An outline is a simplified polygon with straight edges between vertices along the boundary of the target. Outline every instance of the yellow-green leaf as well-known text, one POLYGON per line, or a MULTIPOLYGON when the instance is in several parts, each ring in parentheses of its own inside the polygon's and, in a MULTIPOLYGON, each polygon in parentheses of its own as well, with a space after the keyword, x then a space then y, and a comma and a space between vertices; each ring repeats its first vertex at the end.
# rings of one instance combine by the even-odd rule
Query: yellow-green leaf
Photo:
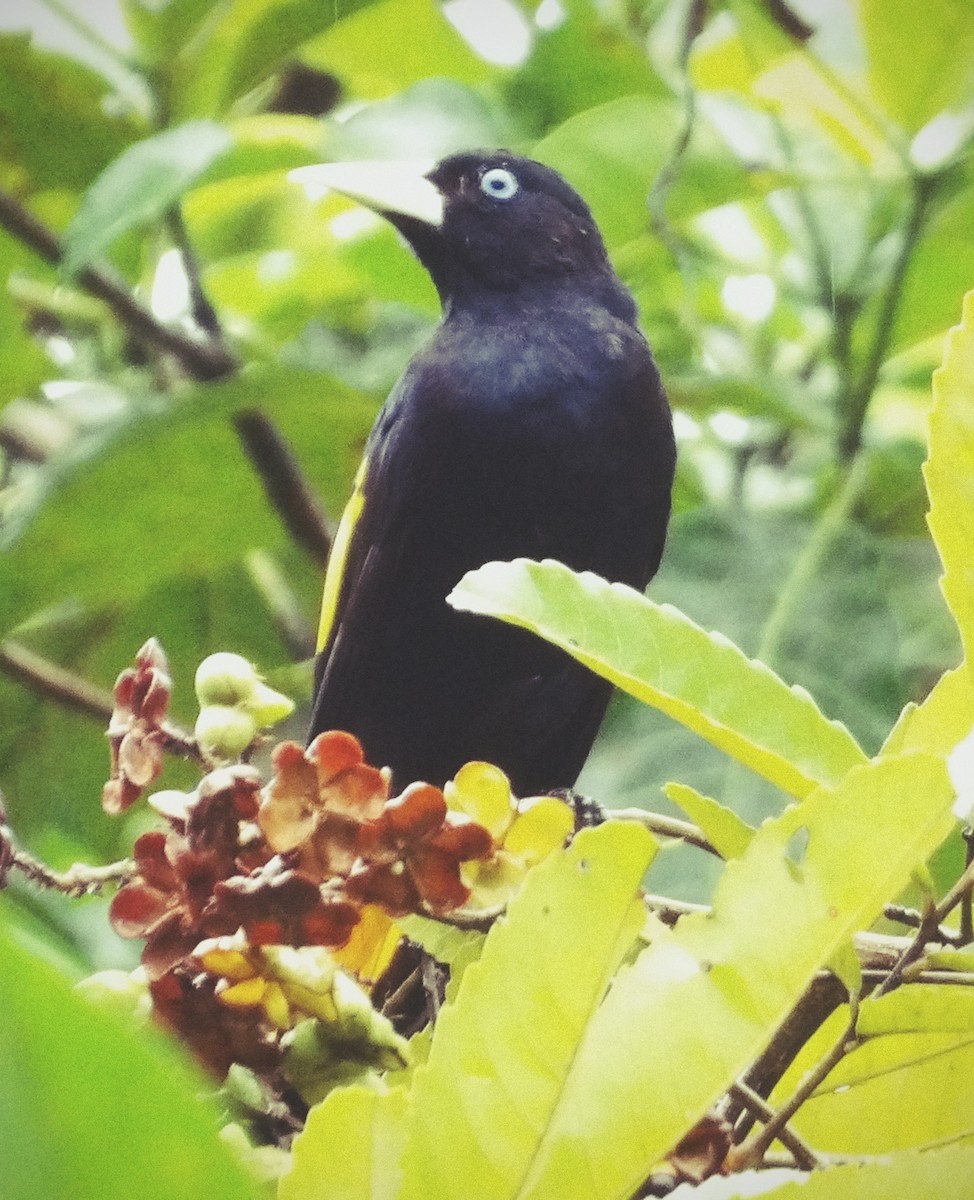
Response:
POLYGON ((929 454, 923 468, 930 499, 929 525, 944 566, 941 586, 949 608, 958 625, 967 663, 974 662, 974 291, 965 297, 961 324, 953 329, 948 336, 943 365, 933 375, 933 406, 930 417, 929 454))
POLYGON ((920 750, 946 755, 974 728, 974 680, 965 666, 944 673, 921 704, 907 704, 888 736, 880 752, 885 755, 899 753, 910 750, 920 750))
POLYGON ((475 1196, 500 1198, 517 1196, 559 1104, 583 1032, 603 998, 606 986, 643 924, 645 912, 635 893, 653 852, 653 841, 644 829, 618 822, 581 832, 569 848, 536 867, 511 905, 507 918, 493 927, 480 960, 467 969, 455 1002, 440 1012, 428 1064, 415 1071, 401 1200, 468 1200, 475 1196))
POLYGON ((745 822, 733 811, 717 801, 682 783, 670 782, 663 789, 668 799, 681 808, 693 822, 697 824, 708 840, 722 857, 729 860, 743 854, 755 833, 754 829, 745 822))
POLYGON ((866 756, 844 725, 825 718, 806 691, 786 684, 765 665, 749 658, 723 635, 707 632, 669 605, 659 605, 625 585, 611 584, 591 573, 576 574, 558 562, 519 559, 509 563, 493 562, 465 575, 448 599, 457 608, 496 617, 529 629, 557 645, 628 693, 666 713, 793 796, 804 797, 819 784, 835 786, 851 768, 866 761, 866 756))
POLYGON ((869 79, 874 93, 890 114, 910 132, 915 132, 942 110, 959 108, 974 95, 974 23, 970 7, 964 0, 926 0, 922 5, 910 0, 859 0, 859 14, 868 56, 869 79))
POLYGON ((951 789, 942 761, 926 755, 908 755, 855 768, 835 791, 822 790, 759 829, 743 857, 728 864, 716 890, 712 913, 685 916, 671 933, 660 934, 629 969, 622 971, 586 1030, 550 1125, 545 1129, 527 1181, 514 1194, 523 1200, 572 1195, 573 1200, 603 1200, 631 1195, 646 1172, 707 1109, 765 1045, 820 968, 832 960, 857 929, 868 926, 951 828, 951 789), (802 830, 808 842, 797 863, 792 848, 802 830))
MULTIPOLYGON (((793 1126, 819 1150, 834 1153, 879 1154, 922 1147, 938 1141, 974 1135, 974 996, 968 988, 909 984, 886 996, 863 1001, 856 1030, 864 1041, 843 1058, 796 1114, 793 1126)), ((780 1104, 843 1029, 848 1013, 838 1011, 804 1048, 781 1081, 771 1101, 780 1104)))
MULTIPOLYGON (((890 1200, 894 1197, 912 1200, 955 1200, 964 1195, 974 1174, 974 1149, 967 1147, 950 1147, 918 1153, 899 1153, 875 1162, 859 1163, 817 1171, 769 1191, 759 1192, 765 1200, 890 1200)), ((722 1194, 729 1196, 737 1195, 731 1190, 722 1194)), ((911 1106, 903 1103, 904 1110, 911 1106)))
POLYGON ((333 1092, 311 1112, 304 1130, 295 1141, 292 1168, 280 1181, 279 1200, 396 1200, 400 1175, 399 1166, 404 1140, 408 1099, 405 1089, 395 1088, 385 1092, 358 1085, 333 1092))

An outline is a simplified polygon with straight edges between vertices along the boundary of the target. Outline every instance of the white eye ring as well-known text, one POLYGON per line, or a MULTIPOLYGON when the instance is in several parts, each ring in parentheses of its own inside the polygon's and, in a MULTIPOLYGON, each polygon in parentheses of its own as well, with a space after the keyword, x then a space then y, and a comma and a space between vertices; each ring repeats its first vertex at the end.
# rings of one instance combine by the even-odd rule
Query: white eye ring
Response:
POLYGON ((486 171, 481 178, 480 187, 482 192, 493 199, 502 200, 507 200, 513 197, 519 190, 519 185, 517 179, 511 171, 501 167, 495 167, 486 171))

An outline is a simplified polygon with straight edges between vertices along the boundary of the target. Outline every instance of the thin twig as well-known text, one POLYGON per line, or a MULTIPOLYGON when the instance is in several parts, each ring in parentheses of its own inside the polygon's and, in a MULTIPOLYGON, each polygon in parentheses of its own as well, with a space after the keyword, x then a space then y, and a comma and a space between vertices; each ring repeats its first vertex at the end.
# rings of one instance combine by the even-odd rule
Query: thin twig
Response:
POLYGON ((176 204, 170 211, 167 218, 167 225, 174 245, 180 254, 189 289, 192 318, 196 324, 216 341, 223 344, 223 336, 217 313, 206 294, 203 286, 199 262, 186 230, 181 208, 176 204))
POLYGON ((299 661, 312 657, 315 649, 315 633, 288 580, 272 555, 264 550, 254 550, 245 558, 245 567, 254 585, 267 608, 276 628, 294 659, 299 661))
POLYGON ((106 722, 110 719, 114 707, 111 693, 11 640, 0 642, 0 670, 26 684, 30 689, 55 701, 63 706, 106 722))
MULTIPOLYGON (((972 890, 969 886, 962 895, 960 906, 959 937, 961 944, 967 944, 974 940, 974 911, 972 911, 972 890)), ((974 860, 974 831, 965 827, 963 834, 966 848, 965 861, 965 871, 969 870, 974 860)))
POLYGON ((787 1123, 814 1092, 835 1067, 858 1043, 856 1031, 859 1008, 858 996, 852 995, 849 1000, 850 1018, 846 1027, 831 1049, 812 1070, 808 1072, 787 1102, 781 1106, 767 1122, 759 1133, 745 1150, 742 1157, 752 1165, 759 1163, 774 1140, 783 1140, 782 1135, 787 1123))
POLYGON ((896 318, 913 252, 929 210, 937 182, 935 176, 915 175, 910 208, 899 251, 891 269, 888 281, 880 301, 872 344, 862 374, 852 390, 845 398, 845 410, 842 415, 838 444, 840 458, 847 463, 855 458, 862 444, 862 433, 868 409, 875 391, 880 372, 893 336, 896 318))
POLYGON ((974 884, 974 861, 968 863, 964 871, 939 904, 923 915, 917 933, 904 950, 874 995, 879 996, 889 993, 903 982, 907 969, 920 959, 929 943, 940 941, 940 925, 949 913, 969 895, 974 884))
MULTIPOLYGON (((812 1149, 788 1125, 783 1125, 778 1128, 777 1139, 791 1152, 796 1166, 803 1170, 809 1171, 819 1168, 822 1164, 812 1149)), ((763 1122, 768 1122, 778 1119, 775 1110, 756 1092, 741 1080, 731 1085, 731 1093, 746 1109, 763 1122)))
POLYGON ((756 658, 774 670, 794 615, 806 605, 809 588, 829 554, 851 511, 858 500, 866 481, 866 461, 863 455, 848 464, 844 482, 820 516, 810 535, 794 560, 764 624, 756 658))
MULTIPOLYGON (((804 994, 776 1031, 766 1049, 748 1069, 744 1081, 758 1096, 768 1097, 807 1040, 845 1000, 847 995, 844 985, 830 972, 822 971, 814 978, 804 994)), ((737 1122, 739 1114, 731 1105, 727 1114, 729 1120, 737 1122)), ((738 1130, 741 1137, 748 1129, 746 1121, 738 1130)))
POLYGON ((123 882, 132 876, 136 870, 135 863, 130 858, 98 868, 78 863, 63 872, 54 871, 28 853, 17 848, 4 813, 0 808, 0 891, 7 886, 11 872, 17 870, 34 885, 45 890, 54 890, 71 897, 99 894, 108 886, 123 882))
POLYGON ((322 566, 326 563, 331 545, 331 537, 327 521, 317 497, 303 473, 289 446, 277 428, 263 412, 252 409, 238 412, 234 417, 234 424, 245 450, 256 468, 268 497, 293 539, 307 551, 314 561, 322 566))
MULTIPOLYGON (((137 300, 120 276, 104 267, 86 266, 78 272, 77 281, 87 292, 103 301, 118 320, 131 335, 149 347, 170 355, 178 361, 189 376, 199 381, 214 380, 232 373, 239 368, 238 360, 218 340, 201 341, 160 322, 151 311, 137 300)), ((59 266, 63 259, 63 243, 56 233, 32 214, 8 191, 0 188, 0 225, 51 265, 59 266)))
POLYGON ((688 822, 660 814, 634 807, 622 809, 605 809, 607 819, 633 822, 641 824, 651 832, 660 836, 678 839, 718 857, 722 858, 719 852, 707 838, 699 827, 688 822))

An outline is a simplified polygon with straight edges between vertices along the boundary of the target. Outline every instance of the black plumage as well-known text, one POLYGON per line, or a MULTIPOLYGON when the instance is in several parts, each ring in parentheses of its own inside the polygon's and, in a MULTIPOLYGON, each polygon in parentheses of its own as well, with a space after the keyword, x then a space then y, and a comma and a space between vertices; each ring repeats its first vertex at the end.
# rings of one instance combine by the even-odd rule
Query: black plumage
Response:
POLYGON ((359 736, 369 762, 391 766, 398 786, 420 778, 441 786, 466 760, 483 759, 502 767, 521 796, 573 785, 595 738, 611 692, 610 685, 530 633, 450 608, 444 599, 465 572, 493 559, 552 558, 643 590, 658 567, 665 537, 675 456, 670 414, 654 361, 637 324, 634 300, 614 273, 588 206, 556 172, 538 163, 500 151, 451 155, 422 178, 403 176, 402 190, 379 169, 346 164, 321 168, 323 180, 383 213, 402 233, 429 272, 443 301, 443 320, 395 386, 370 435, 362 469, 329 565, 310 732, 341 728, 359 736))

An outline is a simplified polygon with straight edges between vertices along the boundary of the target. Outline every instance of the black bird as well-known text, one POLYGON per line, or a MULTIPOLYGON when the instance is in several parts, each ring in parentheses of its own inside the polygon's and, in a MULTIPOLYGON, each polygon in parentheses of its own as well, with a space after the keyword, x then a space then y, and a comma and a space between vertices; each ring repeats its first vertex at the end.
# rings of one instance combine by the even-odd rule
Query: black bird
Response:
POLYGON ((558 173, 537 162, 503 151, 453 154, 424 175, 395 164, 335 164, 296 172, 358 200, 386 217, 403 235, 431 276, 442 302, 442 320, 426 346, 411 360, 376 421, 334 546, 326 578, 311 730, 345 729, 360 738, 369 762, 391 766, 397 786, 419 779, 441 786, 466 761, 479 758, 502 767, 519 796, 572 786, 592 746, 612 687, 563 652, 525 631, 451 609, 444 599, 465 572, 492 560, 552 558, 643 590, 659 566, 668 521, 675 454, 670 412, 650 350, 638 328, 634 300, 614 272, 588 206, 558 173))

